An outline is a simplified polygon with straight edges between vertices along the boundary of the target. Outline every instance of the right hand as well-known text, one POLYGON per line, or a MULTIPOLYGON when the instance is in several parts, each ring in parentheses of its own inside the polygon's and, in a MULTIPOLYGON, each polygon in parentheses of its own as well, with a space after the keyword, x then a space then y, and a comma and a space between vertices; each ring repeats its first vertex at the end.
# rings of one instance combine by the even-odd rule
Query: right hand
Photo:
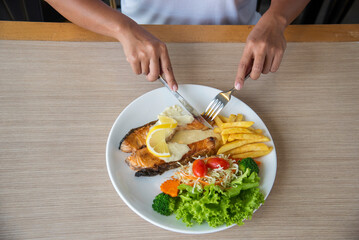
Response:
POLYGON ((173 72, 167 48, 165 44, 132 20, 130 20, 127 27, 118 39, 121 43, 123 47, 126 59, 130 64, 134 73, 138 75, 141 74, 146 75, 147 81, 156 81, 161 73, 163 74, 168 84, 173 91, 177 91, 178 87, 173 72))

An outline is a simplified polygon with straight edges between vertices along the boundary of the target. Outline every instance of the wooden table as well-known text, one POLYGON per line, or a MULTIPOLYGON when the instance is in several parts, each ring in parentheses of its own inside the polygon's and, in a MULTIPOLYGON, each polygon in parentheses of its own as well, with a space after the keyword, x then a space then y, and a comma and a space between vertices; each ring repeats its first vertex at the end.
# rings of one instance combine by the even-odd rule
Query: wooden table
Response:
MULTIPOLYGON (((107 173, 105 159, 105 147, 109 131, 118 114, 132 101, 150 90, 161 87, 160 83, 149 83, 141 76, 134 76, 126 61, 120 44, 78 28, 71 24, 0 22, 0 173, 0 239, 138 239, 142 238, 167 239, 359 239, 359 78, 359 62, 358 25, 328 26, 291 26, 287 32, 288 46, 280 70, 275 74, 264 75, 257 81, 248 81, 244 89, 235 95, 257 112, 269 128, 277 148, 278 168, 275 184, 266 202, 244 226, 231 228, 225 231, 207 235, 191 236, 170 232, 157 227, 140 218, 125 205, 112 186, 107 173)), ((237 64, 244 46, 243 42, 251 26, 146 26, 153 32, 167 41, 176 77, 180 84, 191 83, 226 89, 233 84, 237 64), (203 43, 173 43, 190 41, 203 43)))

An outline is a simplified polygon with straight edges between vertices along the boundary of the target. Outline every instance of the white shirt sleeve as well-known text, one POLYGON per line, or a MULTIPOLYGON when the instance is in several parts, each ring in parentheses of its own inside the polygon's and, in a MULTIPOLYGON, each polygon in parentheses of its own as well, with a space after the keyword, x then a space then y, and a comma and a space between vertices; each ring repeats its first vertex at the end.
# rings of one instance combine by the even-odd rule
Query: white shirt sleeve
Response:
POLYGON ((121 12, 140 24, 160 24, 209 25, 253 25, 257 23, 261 15, 256 10, 257 0, 121 0, 121 12))

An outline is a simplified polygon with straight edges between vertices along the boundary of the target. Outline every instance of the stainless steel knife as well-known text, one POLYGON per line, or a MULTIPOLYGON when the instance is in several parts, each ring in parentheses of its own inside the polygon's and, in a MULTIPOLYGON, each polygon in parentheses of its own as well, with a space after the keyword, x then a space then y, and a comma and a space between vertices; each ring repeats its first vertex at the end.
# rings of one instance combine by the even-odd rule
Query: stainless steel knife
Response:
POLYGON ((199 114, 197 110, 188 103, 177 91, 172 91, 165 80, 161 77, 163 76, 159 76, 158 80, 172 93, 172 95, 176 97, 176 98, 180 103, 193 117, 199 121, 207 127, 213 129, 213 127, 199 114))

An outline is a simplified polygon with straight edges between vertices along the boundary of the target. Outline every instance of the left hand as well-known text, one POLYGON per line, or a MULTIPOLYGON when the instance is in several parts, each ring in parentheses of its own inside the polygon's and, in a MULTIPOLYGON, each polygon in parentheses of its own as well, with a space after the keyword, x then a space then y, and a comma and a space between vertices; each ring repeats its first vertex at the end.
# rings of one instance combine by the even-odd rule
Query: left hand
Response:
POLYGON ((248 36, 246 43, 238 68, 235 84, 236 89, 238 90, 243 87, 245 75, 250 72, 250 78, 254 80, 258 79, 261 73, 267 74, 268 73, 277 71, 281 62, 286 46, 286 41, 284 35, 285 25, 281 19, 277 18, 272 13, 266 13, 261 18, 248 36))

